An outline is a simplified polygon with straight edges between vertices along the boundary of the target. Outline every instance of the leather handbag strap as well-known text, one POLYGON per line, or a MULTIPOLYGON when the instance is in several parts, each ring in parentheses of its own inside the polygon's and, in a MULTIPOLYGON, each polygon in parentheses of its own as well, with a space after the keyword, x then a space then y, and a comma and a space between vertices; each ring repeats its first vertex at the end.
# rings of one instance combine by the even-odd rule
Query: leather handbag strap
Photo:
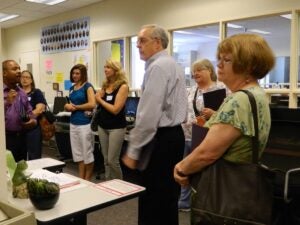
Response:
POLYGON ((197 86, 197 90, 196 88, 193 100, 193 109, 196 117, 200 116, 200 112, 198 110, 196 106, 196 101, 198 90, 199 90, 197 86))
POLYGON ((258 128, 258 121, 257 108, 256 101, 253 95, 250 91, 246 90, 238 90, 244 92, 248 97, 250 102, 251 108, 253 115, 254 124, 255 134, 252 138, 252 162, 256 164, 258 164, 258 158, 259 146, 258 137, 259 133, 258 128))
POLYGON ((45 107, 45 111, 51 111, 51 110, 48 104, 46 102, 45 107))

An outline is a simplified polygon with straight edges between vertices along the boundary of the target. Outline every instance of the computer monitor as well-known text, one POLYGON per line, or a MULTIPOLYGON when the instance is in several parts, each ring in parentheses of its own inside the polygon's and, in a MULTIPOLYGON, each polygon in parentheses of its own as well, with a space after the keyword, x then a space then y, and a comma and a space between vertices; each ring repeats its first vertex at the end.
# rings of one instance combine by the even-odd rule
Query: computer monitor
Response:
POLYGON ((139 101, 139 97, 131 97, 131 96, 127 98, 125 106, 125 114, 126 118, 127 126, 132 126, 134 124, 136 117, 137 109, 139 101))

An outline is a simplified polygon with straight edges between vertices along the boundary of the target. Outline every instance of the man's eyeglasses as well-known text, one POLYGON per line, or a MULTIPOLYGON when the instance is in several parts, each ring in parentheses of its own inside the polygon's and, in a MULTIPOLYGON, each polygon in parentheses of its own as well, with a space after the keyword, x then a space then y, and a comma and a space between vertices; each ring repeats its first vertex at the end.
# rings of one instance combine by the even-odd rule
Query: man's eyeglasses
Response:
POLYGON ((153 40, 159 39, 157 38, 150 38, 140 37, 142 38, 138 38, 137 41, 137 45, 141 44, 145 44, 153 40))

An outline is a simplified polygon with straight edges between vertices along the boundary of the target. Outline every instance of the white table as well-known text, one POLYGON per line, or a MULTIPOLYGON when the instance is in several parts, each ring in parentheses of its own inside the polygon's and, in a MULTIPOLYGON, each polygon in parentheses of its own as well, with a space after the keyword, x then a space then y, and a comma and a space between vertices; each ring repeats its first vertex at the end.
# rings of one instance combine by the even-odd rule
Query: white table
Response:
POLYGON ((28 167, 27 171, 28 170, 32 171, 30 170, 42 169, 46 169, 53 172, 62 172, 63 168, 64 167, 66 166, 65 162, 61 161, 51 158, 43 158, 39 159, 31 160, 27 161, 28 167))
MULTIPOLYGON (((9 198, 9 202, 29 211, 34 211, 38 224, 48 225, 67 224, 72 219, 79 220, 73 224, 78 224, 82 225, 86 224, 86 218, 87 214, 96 210, 136 197, 143 192, 146 188, 121 180, 117 179, 96 184, 86 181, 76 177, 76 179, 80 179, 80 184, 75 185, 67 188, 61 189, 60 197, 54 208, 47 210, 38 210, 32 205, 29 199, 18 199, 11 197, 9 198)), ((68 176, 74 177, 68 174, 68 176)))

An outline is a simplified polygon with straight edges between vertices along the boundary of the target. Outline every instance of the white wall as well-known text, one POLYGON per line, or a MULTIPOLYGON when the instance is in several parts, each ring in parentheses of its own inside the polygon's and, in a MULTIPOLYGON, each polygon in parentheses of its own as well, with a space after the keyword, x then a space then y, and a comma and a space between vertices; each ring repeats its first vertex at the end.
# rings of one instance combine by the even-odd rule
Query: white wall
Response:
MULTIPOLYGON (((94 41, 105 40, 134 35, 137 33, 141 25, 151 23, 156 23, 161 25, 168 29, 180 28, 223 21, 256 16, 290 11, 293 9, 300 9, 300 1, 288 0, 267 0, 261 1, 257 0, 247 1, 247 8, 244 1, 236 0, 191 0, 187 1, 177 0, 147 0, 125 0, 121 1, 117 0, 105 0, 105 1, 77 10, 38 21, 4 30, 3 33, 5 58, 19 59, 21 53, 34 50, 39 50, 40 28, 71 20, 88 16, 90 17, 90 31, 91 43, 94 41)), ((64 53, 48 55, 40 55, 40 74, 42 82, 40 88, 46 91, 46 96, 49 103, 53 102, 52 98, 55 93, 52 89, 52 85, 50 81, 42 78, 46 77, 43 69, 45 60, 49 58, 53 59, 55 65, 54 72, 61 72, 65 74, 67 79, 72 61, 72 54, 82 54, 79 52, 64 53)), ((91 48, 89 51, 90 57, 90 74, 94 74, 95 67, 92 59, 93 53, 92 44, 90 44, 91 48)))
MULTIPOLYGON (((7 198, 6 179, 7 181, 6 174, 6 161, 5 152, 6 148, 5 139, 5 133, 4 122, 0 122, 0 200, 6 200, 7 198)), ((3 107, 0 107, 0 121, 4 121, 4 108, 3 93, 1 90, 0 97, 0 105, 3 107)), ((3 78, 1 75, 0 82, 0 89, 3 90, 3 78)), ((0 59, 2 63, 2 57, 3 54, 1 44, 0 47, 0 59)), ((2 35, 1 34, 1 29, 0 32, 0 44, 2 35)), ((2 64, 0 65, 0 69, 2 72, 2 64)))

